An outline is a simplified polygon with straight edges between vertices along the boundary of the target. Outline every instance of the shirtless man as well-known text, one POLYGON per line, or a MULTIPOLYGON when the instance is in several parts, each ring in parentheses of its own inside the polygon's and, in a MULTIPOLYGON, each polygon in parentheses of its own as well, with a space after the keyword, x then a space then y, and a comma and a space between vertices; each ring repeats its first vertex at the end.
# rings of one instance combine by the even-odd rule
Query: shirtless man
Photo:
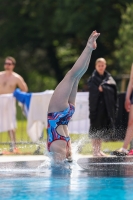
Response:
MULTIPOLYGON (((28 90, 28 88, 25 82, 22 77, 18 74, 14 72, 13 72, 16 62, 16 60, 12 57, 7 57, 5 60, 4 67, 4 71, 0 72, 0 95, 2 94, 6 94, 13 93, 16 88, 19 87, 22 91, 27 92, 28 90)), ((10 130, 8 131, 9 133, 10 139, 12 143, 12 146, 11 151, 15 151, 14 152, 17 150, 16 147, 15 130, 10 130)))

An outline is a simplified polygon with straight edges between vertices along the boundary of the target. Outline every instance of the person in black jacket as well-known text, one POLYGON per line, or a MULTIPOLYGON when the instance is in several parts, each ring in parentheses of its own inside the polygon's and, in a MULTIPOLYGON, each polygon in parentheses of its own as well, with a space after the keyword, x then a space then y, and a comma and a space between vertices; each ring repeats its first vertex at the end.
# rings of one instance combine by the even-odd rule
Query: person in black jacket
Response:
POLYGON ((102 140, 109 140, 115 129, 115 119, 117 104, 117 93, 116 84, 114 80, 110 74, 106 71, 106 60, 103 58, 99 58, 98 60, 97 58, 95 65, 95 69, 92 75, 89 79, 88 81, 89 97, 90 125, 89 136, 92 140, 93 154, 93 156, 105 156, 105 155, 101 150, 101 144, 102 140))

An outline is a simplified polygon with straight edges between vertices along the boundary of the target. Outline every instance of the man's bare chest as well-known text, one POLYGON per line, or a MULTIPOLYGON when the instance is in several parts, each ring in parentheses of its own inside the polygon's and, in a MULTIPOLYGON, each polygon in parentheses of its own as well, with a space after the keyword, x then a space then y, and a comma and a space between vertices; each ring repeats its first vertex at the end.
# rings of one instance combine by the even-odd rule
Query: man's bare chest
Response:
POLYGON ((4 89, 5 87, 5 89, 8 88, 15 88, 17 84, 16 80, 14 79, 16 78, 10 77, 6 78, 8 77, 0 77, 0 87, 4 89))

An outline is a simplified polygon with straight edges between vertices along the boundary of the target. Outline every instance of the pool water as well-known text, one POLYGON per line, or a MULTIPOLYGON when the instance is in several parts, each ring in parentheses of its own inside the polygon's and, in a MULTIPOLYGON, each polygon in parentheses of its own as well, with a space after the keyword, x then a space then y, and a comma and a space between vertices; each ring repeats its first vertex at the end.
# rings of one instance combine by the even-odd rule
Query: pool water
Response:
POLYGON ((77 163, 77 160, 71 164, 67 163, 54 167, 50 166, 48 161, 43 162, 35 161, 16 162, 0 163, 0 200, 98 200, 133 200, 133 158, 129 160, 121 159, 119 161, 111 164, 111 159, 109 160, 102 159, 99 163, 95 163, 95 159, 89 161, 89 166, 87 170, 83 170, 77 163))
POLYGON ((49 175, 22 174, 18 174, 13 176, 9 175, 2 178, 0 182, 0 194, 1 200, 44 200, 42 199, 49 200, 66 200, 70 199, 71 200, 93 200, 97 199, 102 200, 133 200, 133 178, 125 177, 90 177, 85 173, 80 171, 80 175, 58 175, 49 175))

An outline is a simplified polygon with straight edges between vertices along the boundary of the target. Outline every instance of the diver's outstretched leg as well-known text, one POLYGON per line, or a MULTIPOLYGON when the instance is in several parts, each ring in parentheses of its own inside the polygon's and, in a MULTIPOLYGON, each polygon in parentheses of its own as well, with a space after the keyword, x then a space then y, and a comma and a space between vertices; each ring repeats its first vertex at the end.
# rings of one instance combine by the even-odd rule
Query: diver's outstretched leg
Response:
POLYGON ((65 109, 68 107, 69 99, 69 98, 72 93, 73 87, 77 78, 81 75, 85 68, 87 70, 92 52, 96 47, 97 46, 96 41, 96 40, 100 34, 95 31, 94 30, 89 38, 86 46, 82 53, 72 68, 66 75, 63 80, 59 83, 55 90, 50 102, 48 112, 57 112, 65 109))

